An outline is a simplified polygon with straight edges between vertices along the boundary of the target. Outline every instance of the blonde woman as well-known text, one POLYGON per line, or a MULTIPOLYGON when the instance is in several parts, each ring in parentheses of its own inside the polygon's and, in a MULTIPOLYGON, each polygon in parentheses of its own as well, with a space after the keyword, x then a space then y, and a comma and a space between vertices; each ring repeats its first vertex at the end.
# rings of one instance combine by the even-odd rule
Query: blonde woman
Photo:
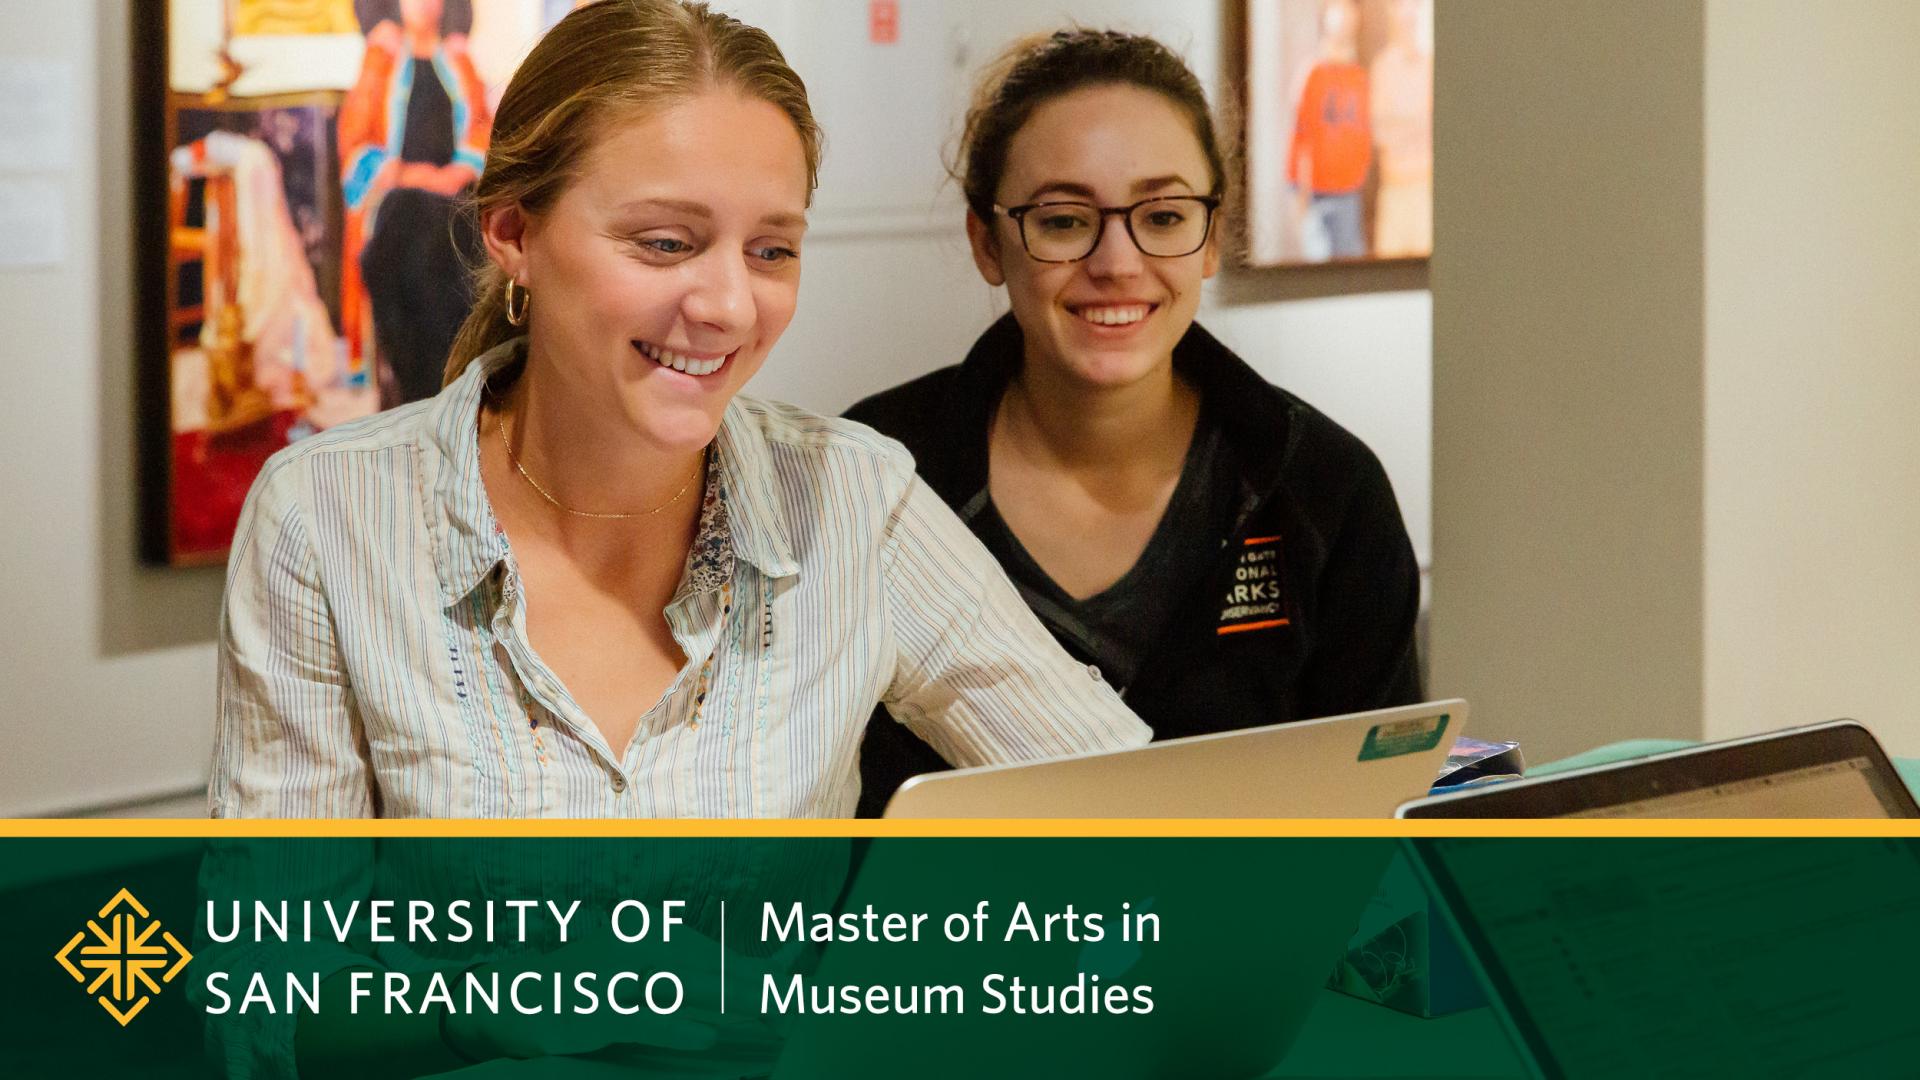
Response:
MULTIPOLYGON (((490 261, 436 397, 307 439, 273 459, 254 486, 233 548, 221 641, 219 714, 210 801, 214 816, 818 816, 850 814, 858 793, 856 750, 877 701, 955 763, 980 763, 1142 744, 1149 734, 1112 691, 1054 645, 983 548, 920 481, 902 448, 860 426, 738 396, 793 315, 819 140, 802 85, 765 34, 705 8, 662 0, 600 0, 565 17, 530 53, 504 93, 475 199, 490 261)), ((247 973, 308 972, 323 980, 317 1012, 209 1016, 208 1044, 227 1076, 415 1076, 493 1059, 592 1054, 623 1069, 689 1071, 691 1059, 764 1062, 779 1040, 747 1014, 718 1015, 718 898, 767 894, 825 907, 842 887, 845 844, 595 842, 554 837, 528 843, 228 842, 212 846, 201 877, 208 897, 468 899, 518 897, 687 901, 687 924, 667 952, 620 950, 619 966, 684 976, 688 1008, 671 1016, 474 1014, 421 1006, 426 973, 498 983, 607 964, 607 949, 542 922, 526 940, 489 948, 428 937, 390 945, 212 941, 205 926, 196 952, 243 987, 247 973), (354 977, 413 973, 414 1009, 357 1014, 347 1005, 354 977)), ((737 944, 730 978, 797 958, 737 944)))
POLYGON ((1060 651, 974 537, 921 481, 901 447, 861 426, 739 396, 793 317, 820 141, 802 85, 765 34, 704 8, 658 0, 603 0, 570 14, 534 48, 503 94, 475 200, 489 261, 437 397, 302 441, 273 459, 255 483, 232 550, 221 642, 219 713, 210 803, 214 816, 827 816, 851 814, 858 794, 857 751, 872 707, 881 702, 950 763, 980 764, 1142 744, 1149 732, 1095 675, 1060 651))

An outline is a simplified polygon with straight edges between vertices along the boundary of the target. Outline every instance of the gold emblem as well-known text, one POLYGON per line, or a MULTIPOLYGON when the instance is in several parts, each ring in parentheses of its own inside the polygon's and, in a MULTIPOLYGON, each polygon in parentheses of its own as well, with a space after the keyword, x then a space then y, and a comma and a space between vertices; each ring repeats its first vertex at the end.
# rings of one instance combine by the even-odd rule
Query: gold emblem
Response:
POLYGON ((127 1025, 167 983, 172 981, 192 958, 190 952, 124 887, 56 955, 55 959, 90 994, 97 994, 98 1003, 123 1026, 127 1025), (83 945, 90 932, 93 941, 83 945))

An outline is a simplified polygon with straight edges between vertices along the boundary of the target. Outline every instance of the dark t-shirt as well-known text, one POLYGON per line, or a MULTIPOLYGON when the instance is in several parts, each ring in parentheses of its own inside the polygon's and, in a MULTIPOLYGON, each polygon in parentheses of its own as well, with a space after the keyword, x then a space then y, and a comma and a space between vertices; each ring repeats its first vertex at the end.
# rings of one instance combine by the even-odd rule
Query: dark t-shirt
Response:
POLYGON ((1071 654, 1100 668, 1104 678, 1123 692, 1149 660, 1149 653, 1163 641, 1180 604, 1202 588, 1218 559, 1219 538, 1230 531, 1238 502, 1238 473, 1218 428, 1203 411, 1194 432, 1179 479, 1162 518, 1134 566, 1108 589, 1085 599, 1074 599, 1040 567, 987 498, 973 527, 1044 624, 1071 654))
POLYGON ((401 153, 402 161, 445 166, 452 161, 455 148, 452 101, 440 79, 431 59, 414 58, 412 84, 409 92, 401 153))

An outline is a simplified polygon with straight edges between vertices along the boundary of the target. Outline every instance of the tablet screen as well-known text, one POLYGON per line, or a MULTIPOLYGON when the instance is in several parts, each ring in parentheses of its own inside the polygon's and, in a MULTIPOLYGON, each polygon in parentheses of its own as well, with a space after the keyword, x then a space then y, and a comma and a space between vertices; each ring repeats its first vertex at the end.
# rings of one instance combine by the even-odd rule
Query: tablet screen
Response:
POLYGON ((1413 841, 1473 955, 1478 956, 1495 998, 1546 1077, 1911 1075, 1920 1047, 1907 973, 1920 968, 1920 936, 1913 933, 1913 913, 1920 908, 1920 864, 1908 839, 1461 839, 1413 841))

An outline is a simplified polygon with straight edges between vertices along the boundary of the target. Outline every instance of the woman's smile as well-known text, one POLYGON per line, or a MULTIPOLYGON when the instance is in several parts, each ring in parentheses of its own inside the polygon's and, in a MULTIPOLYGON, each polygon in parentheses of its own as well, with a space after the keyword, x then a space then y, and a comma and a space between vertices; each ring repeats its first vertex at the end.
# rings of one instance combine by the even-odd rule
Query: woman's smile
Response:
POLYGON ((1162 307, 1156 302, 1130 301, 1106 301, 1064 304, 1065 309, 1080 321, 1086 331, 1107 338, 1125 336, 1141 329, 1150 317, 1162 307))
POLYGON ((738 349, 723 352, 707 353, 673 349, 643 341, 636 340, 632 343, 638 351, 661 366, 690 376, 701 377, 711 375, 721 370, 738 349))

